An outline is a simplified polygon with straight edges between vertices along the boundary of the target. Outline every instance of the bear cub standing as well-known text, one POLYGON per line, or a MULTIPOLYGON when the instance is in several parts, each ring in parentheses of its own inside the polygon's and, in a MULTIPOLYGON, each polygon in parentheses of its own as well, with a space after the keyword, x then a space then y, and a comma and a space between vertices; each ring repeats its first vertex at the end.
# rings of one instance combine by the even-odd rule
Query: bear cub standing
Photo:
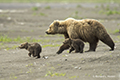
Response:
POLYGON ((74 49, 76 54, 77 53, 79 53, 77 52, 83 53, 84 44, 82 40, 78 39, 72 39, 69 38, 65 39, 66 40, 62 43, 65 44, 66 44, 70 46, 70 48, 69 53, 71 53, 74 49))
POLYGON ((30 58, 32 54, 33 57, 38 57, 35 59, 40 58, 40 54, 42 50, 42 48, 38 43, 34 43, 30 44, 27 42, 24 43, 23 43, 17 48, 24 49, 25 49, 29 51, 28 55, 29 55, 30 58))

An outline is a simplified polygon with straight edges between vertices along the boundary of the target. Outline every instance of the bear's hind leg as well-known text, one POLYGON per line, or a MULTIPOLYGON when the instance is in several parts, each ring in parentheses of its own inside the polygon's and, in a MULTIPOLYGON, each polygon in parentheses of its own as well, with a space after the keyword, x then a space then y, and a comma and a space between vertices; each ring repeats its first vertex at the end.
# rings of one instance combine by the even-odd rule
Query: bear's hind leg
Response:
POLYGON ((107 37, 106 35, 104 39, 100 39, 100 40, 111 48, 110 51, 114 50, 114 47, 115 45, 113 41, 110 37, 108 34, 107 37))
POLYGON ((80 50, 80 53, 83 53, 83 50, 80 50))
POLYGON ((89 50, 84 52, 96 51, 96 49, 99 39, 97 38, 95 39, 91 42, 89 42, 89 50))
POLYGON ((31 54, 33 55, 31 56, 36 57, 36 54, 34 53, 31 54))
POLYGON ((40 52, 42 51, 36 50, 35 49, 35 53, 37 57, 36 59, 40 58, 40 52))
POLYGON ((41 57, 40 54, 38 54, 36 59, 40 58, 41 57))
POLYGON ((85 52, 95 51, 97 46, 97 43, 89 43, 89 47, 90 46, 88 51, 85 52))

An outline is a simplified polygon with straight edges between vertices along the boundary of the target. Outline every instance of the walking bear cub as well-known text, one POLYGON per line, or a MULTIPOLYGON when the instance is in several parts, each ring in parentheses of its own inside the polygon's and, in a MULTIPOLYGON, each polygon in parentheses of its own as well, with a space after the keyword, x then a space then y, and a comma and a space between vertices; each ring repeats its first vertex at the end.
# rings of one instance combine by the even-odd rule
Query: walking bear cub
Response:
MULTIPOLYGON (((88 19, 78 20, 71 18, 69 18, 65 20, 56 20, 52 22, 46 32, 48 34, 63 34, 65 38, 66 40, 66 38, 75 39, 80 39, 85 42, 88 42, 89 44, 89 50, 87 51, 96 51, 97 43, 98 45, 99 40, 103 42, 103 43, 107 45, 112 49, 109 50, 114 50, 114 47, 115 45, 112 39, 108 33, 107 32, 104 26, 98 21, 93 19, 88 19)), ((63 44, 59 49, 57 52, 57 54, 59 54, 63 52, 64 50, 69 49, 70 46, 68 45, 63 44)))
POLYGON ((30 44, 27 42, 23 43, 17 48, 24 49, 25 49, 29 51, 28 55, 29 55, 30 58, 32 54, 33 58, 34 57, 40 58, 40 54, 42 50, 42 48, 38 43, 34 43, 30 44))
POLYGON ((66 40, 62 43, 70 46, 69 54, 70 53, 74 50, 75 50, 75 53, 79 53, 77 52, 83 53, 84 44, 82 40, 78 39, 74 39, 66 38, 68 39, 64 39, 66 40))

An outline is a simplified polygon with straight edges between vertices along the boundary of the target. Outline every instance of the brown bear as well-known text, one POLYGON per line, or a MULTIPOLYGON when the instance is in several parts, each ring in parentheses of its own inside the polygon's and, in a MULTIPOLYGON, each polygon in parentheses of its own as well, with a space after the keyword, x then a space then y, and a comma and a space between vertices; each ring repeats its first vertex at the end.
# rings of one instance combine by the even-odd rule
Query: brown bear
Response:
POLYGON ((79 53, 77 52, 83 53, 84 44, 82 40, 78 39, 72 39, 68 38, 64 40, 66 41, 63 42, 63 44, 71 46, 70 47, 69 53, 71 53, 74 49, 76 54, 77 53, 79 53))
POLYGON ((42 48, 38 43, 34 43, 30 44, 27 42, 23 43, 17 48, 24 49, 25 49, 29 51, 28 55, 29 55, 30 58, 32 54, 33 57, 35 57, 37 56, 37 58, 40 58, 40 54, 42 50, 42 48))
MULTIPOLYGON (((101 23, 96 20, 92 19, 88 19, 78 20, 71 18, 69 18, 65 20, 57 20, 51 23, 48 30, 45 32, 48 34, 63 34, 65 38, 66 40, 66 38, 75 39, 80 39, 85 42, 88 42, 90 47, 89 48, 88 52, 89 51, 95 51, 99 40, 100 40, 111 48, 111 50, 114 50, 114 47, 115 45, 113 41, 107 32, 105 28, 101 23)), ((57 53, 58 54, 62 53, 64 50, 69 48, 70 47, 69 45, 65 45, 63 44, 59 49, 57 53)))

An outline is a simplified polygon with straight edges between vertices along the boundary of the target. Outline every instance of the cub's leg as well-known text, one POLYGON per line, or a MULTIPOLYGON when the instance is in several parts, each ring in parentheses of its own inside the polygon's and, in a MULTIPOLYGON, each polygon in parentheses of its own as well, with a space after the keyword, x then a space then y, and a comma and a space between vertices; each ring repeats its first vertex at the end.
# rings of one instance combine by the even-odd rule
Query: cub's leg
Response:
POLYGON ((34 53, 36 58, 36 56, 38 57, 36 59, 40 58, 40 51, 38 50, 33 51, 36 53, 34 53))
POLYGON ((40 52, 38 50, 36 53, 37 58, 36 59, 41 57, 40 54, 40 52))
POLYGON ((70 46, 65 44, 63 44, 59 49, 57 52, 57 54, 61 54, 64 50, 69 49, 70 46))
POLYGON ((80 53, 83 53, 84 44, 81 44, 80 47, 80 53))
POLYGON ((76 53, 80 52, 78 44, 74 44, 73 42, 72 46, 75 50, 75 54, 76 53))
POLYGON ((70 53, 75 49, 73 47, 70 47, 69 53, 70 53))
POLYGON ((31 57, 31 53, 28 53, 28 56, 31 57))

